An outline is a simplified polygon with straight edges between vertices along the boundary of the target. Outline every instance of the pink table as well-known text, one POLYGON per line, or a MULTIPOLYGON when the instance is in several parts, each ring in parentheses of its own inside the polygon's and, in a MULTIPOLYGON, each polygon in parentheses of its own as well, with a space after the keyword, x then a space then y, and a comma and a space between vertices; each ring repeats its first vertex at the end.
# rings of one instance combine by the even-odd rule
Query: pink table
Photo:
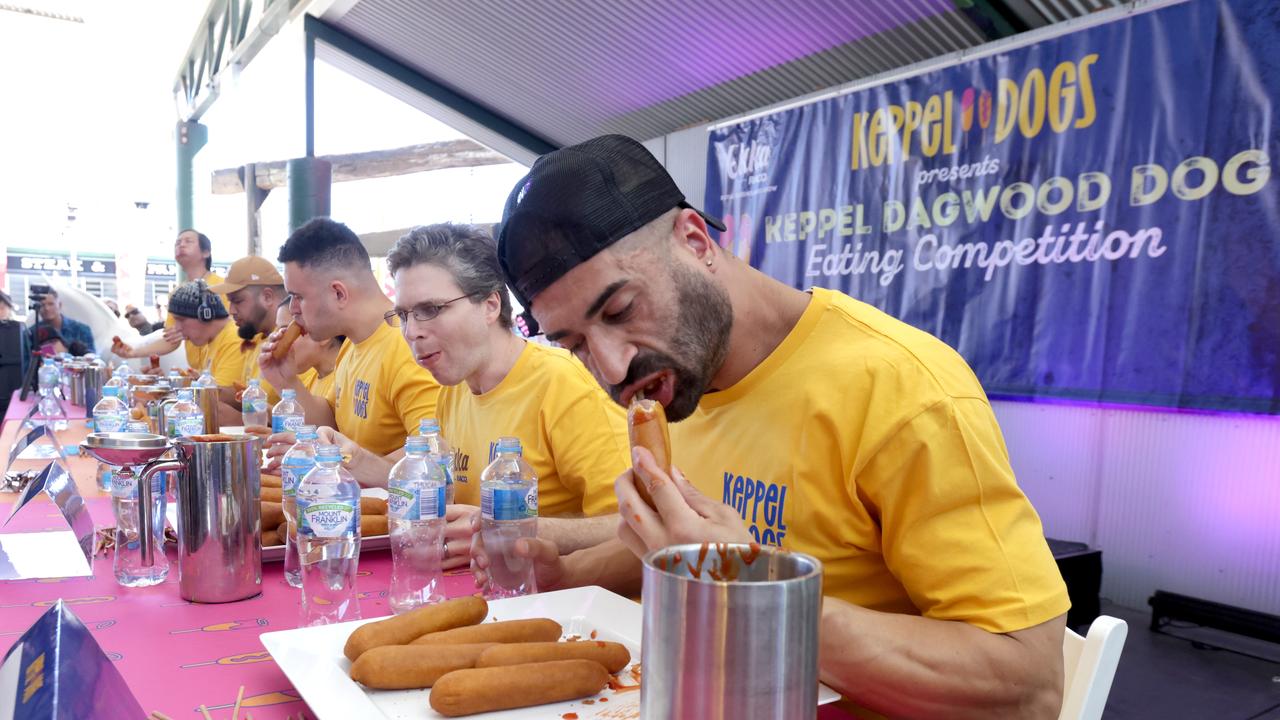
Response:
MULTIPOLYGON (((0 582, 0 656, 60 597, 86 625, 111 658, 145 711, 160 711, 177 720, 199 720, 201 704, 218 720, 230 718, 239 688, 244 686, 241 719, 249 712, 255 720, 280 720, 292 716, 315 717, 258 640, 261 633, 296 628, 299 624, 299 592, 285 584, 280 563, 264 563, 262 595, 246 601, 216 605, 193 604, 179 599, 174 545, 167 546, 172 569, 167 582, 151 588, 123 588, 115 582, 109 553, 94 558, 95 577, 0 582)), ((391 614, 386 599, 391 563, 388 549, 362 554, 358 582, 360 611, 366 619, 391 614)), ((99 494, 92 481, 93 461, 75 457, 71 466, 96 527, 114 526, 110 497, 99 494)), ((66 528, 52 503, 41 497, 24 510, 5 531, 32 532, 66 528)), ((476 591, 469 572, 445 576, 444 591, 450 598, 476 591)), ((836 720, 852 716, 829 705, 818 713, 819 720, 836 720)), ((0 434, 0 452, 4 452, 17 423, 10 422, 0 434)), ((83 426, 67 431, 64 442, 74 442, 83 437, 83 426)), ((0 517, 7 517, 13 496, 0 496, 0 517)))

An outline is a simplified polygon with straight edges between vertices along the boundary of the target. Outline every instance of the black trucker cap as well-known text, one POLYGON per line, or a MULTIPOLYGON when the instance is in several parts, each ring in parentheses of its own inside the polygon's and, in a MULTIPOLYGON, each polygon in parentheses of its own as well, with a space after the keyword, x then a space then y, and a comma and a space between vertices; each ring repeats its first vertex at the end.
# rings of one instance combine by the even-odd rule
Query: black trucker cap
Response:
POLYGON ((621 135, 605 135, 543 155, 534 163, 529 173, 517 183, 506 203, 498 236, 498 255, 507 283, 525 309, 524 318, 532 333, 537 330, 529 309, 535 296, 579 264, 677 206, 696 210, 711 227, 723 232, 725 224, 692 206, 660 163, 641 143, 621 135))

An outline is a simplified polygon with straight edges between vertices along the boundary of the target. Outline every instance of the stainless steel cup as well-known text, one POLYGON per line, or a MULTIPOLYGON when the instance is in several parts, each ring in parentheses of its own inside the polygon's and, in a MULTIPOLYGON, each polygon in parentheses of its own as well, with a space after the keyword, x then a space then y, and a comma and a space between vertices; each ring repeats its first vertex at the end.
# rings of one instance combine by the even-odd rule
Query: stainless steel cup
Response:
POLYGON ((82 373, 83 383, 83 395, 84 407, 91 413, 93 408, 102 397, 102 388, 107 378, 107 370, 103 367, 97 367, 90 364, 85 367, 82 373))
POLYGON ((197 442, 183 436, 172 440, 178 459, 150 463, 142 473, 139 481, 149 482, 153 473, 176 470, 179 591, 182 598, 201 603, 221 603, 251 598, 261 593, 260 505, 260 437, 246 436, 223 442, 197 442))
POLYGON ((641 713, 642 719, 705 720, 803 719, 816 717, 818 686, 818 636, 822 591, 822 564, 811 556, 752 545, 722 544, 677 545, 650 553, 644 558, 641 713))

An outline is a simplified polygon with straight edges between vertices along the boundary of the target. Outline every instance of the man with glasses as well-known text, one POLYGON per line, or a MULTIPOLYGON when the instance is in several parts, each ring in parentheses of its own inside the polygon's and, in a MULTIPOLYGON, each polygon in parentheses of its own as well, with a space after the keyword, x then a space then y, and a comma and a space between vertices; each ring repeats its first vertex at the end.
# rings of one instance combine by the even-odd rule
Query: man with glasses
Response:
MULTIPOLYGON (((416 363, 407 345, 402 340, 393 314, 391 324, 384 317, 392 308, 372 272, 369 255, 357 236, 347 226, 326 218, 315 218, 294 232, 282 247, 277 260, 284 264, 284 284, 290 296, 292 317, 303 326, 314 340, 323 341, 342 335, 352 343, 337 366, 333 388, 324 398, 313 395, 302 383, 292 351, 279 361, 270 356, 283 329, 277 331, 260 348, 259 360, 262 376, 278 389, 294 389, 310 424, 333 427, 364 449, 382 457, 402 448, 407 435, 416 434, 420 419, 435 416, 440 384, 416 363)), ((270 454, 281 454, 293 438, 272 435, 270 454)))
MULTIPOLYGON (((477 228, 463 225, 442 224, 417 227, 398 241, 386 260, 396 283, 396 307, 388 316, 398 323, 415 359, 442 384, 438 411, 442 433, 455 449, 456 504, 448 508, 449 526, 446 532, 446 568, 468 564, 473 517, 480 511, 480 473, 491 460, 493 441, 502 435, 520 438, 524 457, 538 476, 540 535, 552 539, 564 553, 611 539, 618 525, 613 480, 630 466, 625 411, 608 397, 585 368, 565 350, 528 342, 512 332, 512 308, 491 236, 477 228)), ((354 474, 368 484, 385 484, 390 462, 348 445, 354 474)))

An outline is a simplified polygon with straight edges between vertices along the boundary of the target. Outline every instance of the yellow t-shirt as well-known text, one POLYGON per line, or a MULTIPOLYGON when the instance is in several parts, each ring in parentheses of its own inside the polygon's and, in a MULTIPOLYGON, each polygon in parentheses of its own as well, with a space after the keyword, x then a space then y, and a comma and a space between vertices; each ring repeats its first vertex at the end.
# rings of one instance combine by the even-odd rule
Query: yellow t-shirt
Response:
POLYGON ((315 368, 310 368, 299 376, 299 380, 310 393, 317 397, 328 398, 332 393, 337 373, 336 369, 351 346, 350 341, 344 340, 339 350, 335 363, 335 370, 321 378, 315 368))
POLYGON ((246 358, 243 383, 247 385, 249 380, 255 378, 259 379, 260 387, 267 393, 269 407, 273 408, 280 400, 280 393, 261 374, 259 353, 258 348, 266 338, 265 334, 260 333, 252 339, 252 349, 246 358))
POLYGON ((625 410, 610 400, 583 365, 564 350, 528 342, 511 370, 496 387, 480 395, 473 394, 465 382, 441 388, 439 411, 442 434, 455 449, 455 475, 456 503, 480 505, 480 477, 500 436, 518 437, 523 454, 538 476, 539 514, 543 516, 592 516, 616 512, 617 504, 612 482, 630 466, 625 410))
MULTIPOLYGON (((245 366, 251 353, 244 352, 241 339, 238 335, 235 323, 227 318, 224 326, 209 344, 203 348, 211 361, 211 373, 218 386, 231 387, 238 382, 243 382, 245 366)), ((187 342, 187 346, 194 346, 194 343, 187 342)))
MULTIPOLYGON (((183 345, 189 367, 198 370, 203 370, 208 359, 209 348, 213 345, 198 346, 193 343, 184 341, 183 345)), ((213 286, 224 282, 223 278, 210 270, 203 278, 208 286, 213 286)), ((172 315, 166 315, 165 328, 172 327, 174 320, 172 315)), ((228 301, 224 295, 219 295, 225 307, 229 309, 228 301)))
POLYGON ((417 433, 420 418, 435 416, 440 386, 426 370, 417 365, 407 344, 397 331, 381 322, 376 331, 362 342, 353 343, 334 371, 334 386, 327 397, 334 412, 338 431, 366 449, 379 455, 386 455, 403 447, 406 436, 417 433))
POLYGON ((704 494, 735 507, 759 542, 813 555, 824 563, 824 593, 870 609, 967 622, 988 631, 1002 633, 1028 628, 1067 612, 1067 590, 1045 541, 1039 517, 1016 483, 999 427, 981 385, 961 357, 942 342, 844 294, 815 288, 807 310, 782 343, 742 380, 726 390, 705 395, 693 416, 671 427, 674 462, 704 494))

